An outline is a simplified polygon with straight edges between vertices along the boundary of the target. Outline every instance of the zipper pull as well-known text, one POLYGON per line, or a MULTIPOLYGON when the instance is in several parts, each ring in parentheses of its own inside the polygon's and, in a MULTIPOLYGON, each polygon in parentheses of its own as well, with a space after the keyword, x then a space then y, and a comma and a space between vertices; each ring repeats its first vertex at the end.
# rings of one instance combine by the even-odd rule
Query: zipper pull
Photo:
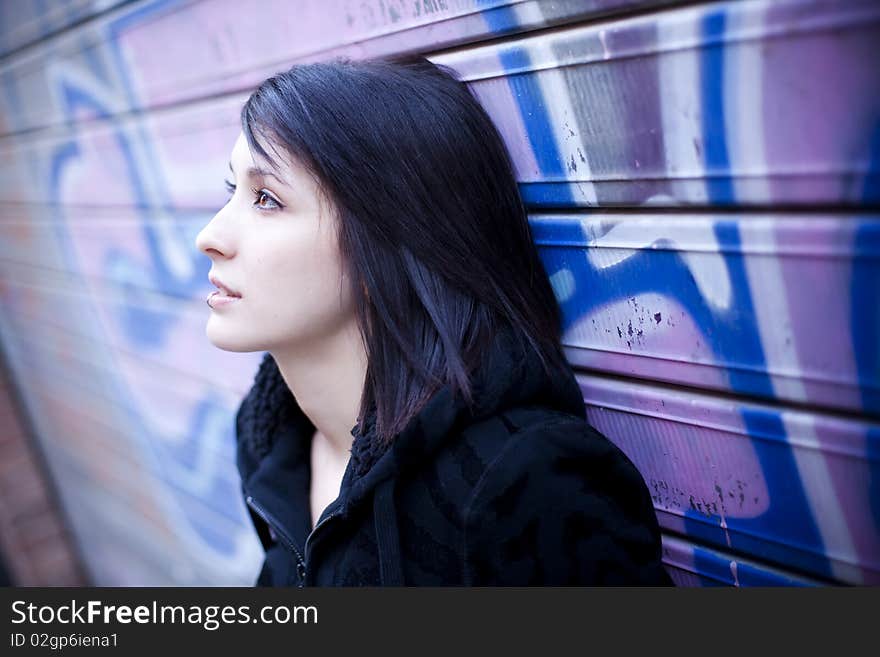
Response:
POLYGON ((294 554, 298 567, 302 566, 303 578, 305 571, 304 556, 299 550, 290 536, 288 536, 276 519, 271 515, 250 495, 246 493, 245 500, 246 504, 262 519, 269 529, 270 535, 274 540, 277 537, 286 548, 294 554))

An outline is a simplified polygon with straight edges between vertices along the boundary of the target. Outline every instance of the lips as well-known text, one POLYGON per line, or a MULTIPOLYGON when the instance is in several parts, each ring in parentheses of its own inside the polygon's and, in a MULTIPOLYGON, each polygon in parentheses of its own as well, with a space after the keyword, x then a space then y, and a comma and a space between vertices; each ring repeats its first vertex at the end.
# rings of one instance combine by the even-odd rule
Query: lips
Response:
POLYGON ((239 293, 225 284, 218 278, 214 274, 209 274, 208 278, 211 283, 217 287, 222 295, 227 297, 240 298, 241 296, 239 293))
POLYGON ((213 309, 217 309, 227 305, 232 304, 238 301, 241 297, 228 296, 218 290, 211 293, 206 300, 207 304, 213 309))

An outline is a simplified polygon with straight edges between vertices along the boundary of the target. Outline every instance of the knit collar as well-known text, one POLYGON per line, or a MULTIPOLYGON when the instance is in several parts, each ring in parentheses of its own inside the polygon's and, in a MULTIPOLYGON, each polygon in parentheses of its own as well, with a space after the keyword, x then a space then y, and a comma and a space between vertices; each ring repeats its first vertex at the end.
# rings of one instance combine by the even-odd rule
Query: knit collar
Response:
MULTIPOLYGON (((363 431, 359 432, 357 423, 351 430, 353 437, 350 463, 343 480, 343 487, 351 498, 358 498, 393 473, 405 471, 432 455, 456 429, 493 414, 519 405, 541 405, 585 418, 582 394, 570 367, 549 378, 544 372, 536 354, 519 343, 510 329, 498 331, 472 379, 474 405, 469 406, 446 385, 438 389, 407 426, 386 445, 377 439, 375 406, 366 414, 363 431)), ((299 406, 283 379, 273 358, 267 353, 263 358, 252 387, 240 406, 236 419, 239 444, 239 468, 245 482, 260 470, 262 476, 281 476, 276 467, 267 467, 266 460, 281 461, 292 469, 309 462, 309 444, 315 428, 299 406), (292 441, 293 444, 278 445, 279 441, 292 441), (272 451, 276 453, 274 459, 266 459, 272 451)))
POLYGON ((374 404, 367 414, 364 423, 364 428, 362 432, 358 432, 358 423, 352 427, 351 433, 354 438, 351 448, 351 466, 355 476, 359 477, 364 475, 372 466, 387 450, 388 444, 378 440, 376 432, 376 424, 377 412, 374 404))

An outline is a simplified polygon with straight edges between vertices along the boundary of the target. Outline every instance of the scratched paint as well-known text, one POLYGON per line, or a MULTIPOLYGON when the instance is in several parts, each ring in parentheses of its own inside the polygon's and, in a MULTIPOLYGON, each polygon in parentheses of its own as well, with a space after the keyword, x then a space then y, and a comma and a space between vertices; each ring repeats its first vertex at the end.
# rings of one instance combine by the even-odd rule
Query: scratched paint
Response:
POLYGON ((869 1, 804 0, 697 3, 661 2, 635 13, 629 0, 483 0, 305 0, 293 12, 287 2, 171 1, 102 2, 75 0, 38 13, 24 3, 5 3, 0 25, 0 319, 0 339, 89 570, 99 585, 251 583, 262 554, 241 503, 233 459, 233 415, 259 361, 259 355, 222 353, 204 339, 207 258, 193 250, 194 236, 224 200, 222 181, 242 102, 255 83, 292 62, 419 51, 456 70, 487 109, 508 145, 538 248, 565 317, 564 349, 576 368, 591 422, 623 448, 646 478, 664 534, 664 562, 677 584, 689 586, 803 585, 880 582, 880 359, 875 298, 880 290, 880 79, 876 67, 880 7, 869 1))

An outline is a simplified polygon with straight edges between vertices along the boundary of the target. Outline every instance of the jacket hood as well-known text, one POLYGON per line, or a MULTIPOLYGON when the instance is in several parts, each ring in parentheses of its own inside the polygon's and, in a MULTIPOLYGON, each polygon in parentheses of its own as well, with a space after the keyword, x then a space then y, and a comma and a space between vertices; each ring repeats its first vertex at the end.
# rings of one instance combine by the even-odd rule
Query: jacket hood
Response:
MULTIPOLYGON (((439 388, 403 431, 387 445, 379 443, 375 431, 376 415, 374 406, 366 417, 363 431, 358 433, 358 425, 352 427, 351 463, 345 478, 352 487, 351 494, 363 493, 391 474, 408 468, 434 453, 456 429, 516 406, 539 405, 586 419, 582 394, 570 366, 548 378, 535 351, 519 344, 509 328, 497 333, 472 379, 474 404, 469 407, 463 398, 453 394, 448 384, 439 388)), ((282 377, 273 357, 267 353, 260 365, 252 387, 240 406, 237 416, 237 428, 242 475, 245 480, 264 458, 277 447, 280 438, 309 443, 316 429, 299 406, 282 377)))

